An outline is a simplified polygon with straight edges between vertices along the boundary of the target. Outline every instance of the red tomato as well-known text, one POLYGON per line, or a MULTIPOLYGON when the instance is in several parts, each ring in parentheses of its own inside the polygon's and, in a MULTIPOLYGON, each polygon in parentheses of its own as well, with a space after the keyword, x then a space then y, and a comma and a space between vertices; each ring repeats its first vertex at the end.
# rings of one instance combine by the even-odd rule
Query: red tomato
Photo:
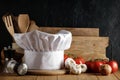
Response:
POLYGON ((75 59, 74 57, 74 61, 77 63, 75 64, 84 64, 85 62, 85 60, 81 57, 77 57, 75 59))
POLYGON ((64 54, 64 62, 68 57, 68 55, 66 54, 64 54))
POLYGON ((110 61, 107 59, 96 59, 93 61, 99 61, 103 63, 104 64, 105 64, 110 61))
POLYGON ((88 72, 92 72, 93 66, 92 66, 94 62, 90 61, 86 61, 85 63, 87 66, 87 70, 88 72))
POLYGON ((92 68, 93 72, 99 73, 101 71, 99 70, 101 65, 103 65, 103 62, 99 61, 95 61, 93 65, 92 64, 92 68))
POLYGON ((108 62, 106 61, 102 61, 103 64, 106 64, 108 62))
POLYGON ((104 63, 100 61, 87 61, 86 63, 88 70, 88 72, 93 72, 97 73, 101 71, 99 71, 100 66, 104 63))
POLYGON ((112 69, 112 73, 116 72, 118 69, 118 63, 114 60, 112 60, 108 62, 109 63, 106 63, 110 65, 112 69))

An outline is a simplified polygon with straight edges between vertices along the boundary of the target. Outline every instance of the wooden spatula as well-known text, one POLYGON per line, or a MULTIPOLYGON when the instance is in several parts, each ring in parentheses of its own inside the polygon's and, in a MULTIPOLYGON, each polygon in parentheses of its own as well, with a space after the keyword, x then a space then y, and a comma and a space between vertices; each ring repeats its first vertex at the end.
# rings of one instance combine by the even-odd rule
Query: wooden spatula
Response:
POLYGON ((29 28, 30 22, 29 15, 27 14, 19 14, 18 19, 18 26, 20 30, 21 33, 27 32, 28 28, 29 28))

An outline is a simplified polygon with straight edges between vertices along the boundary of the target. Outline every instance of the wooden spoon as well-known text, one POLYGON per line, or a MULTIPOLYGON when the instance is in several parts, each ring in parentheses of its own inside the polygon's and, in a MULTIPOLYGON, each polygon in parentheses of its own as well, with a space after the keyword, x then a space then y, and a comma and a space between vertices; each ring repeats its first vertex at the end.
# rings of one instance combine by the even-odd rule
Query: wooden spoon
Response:
POLYGON ((29 29, 27 31, 39 30, 39 26, 36 25, 35 21, 31 20, 30 23, 29 29))
POLYGON ((19 28, 21 33, 23 33, 27 32, 28 28, 29 28, 30 22, 29 15, 27 14, 19 14, 18 19, 18 26, 19 28))

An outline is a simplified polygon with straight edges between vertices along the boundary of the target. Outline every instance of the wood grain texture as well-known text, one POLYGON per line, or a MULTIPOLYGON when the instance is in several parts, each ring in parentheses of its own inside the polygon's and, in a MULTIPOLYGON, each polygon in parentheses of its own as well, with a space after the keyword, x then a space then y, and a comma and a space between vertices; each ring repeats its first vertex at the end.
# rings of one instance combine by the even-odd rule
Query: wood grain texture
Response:
POLYGON ((28 74, 32 74, 43 75, 62 75, 67 73, 67 70, 63 69, 64 70, 60 69, 62 70, 28 70, 28 74))
POLYGON ((10 76, 4 75, 6 76, 0 76, 0 80, 36 80, 37 76, 23 76, 25 77, 21 76, 23 77, 19 76, 10 76))
POLYGON ((91 73, 86 73, 88 74, 84 73, 78 76, 78 80, 80 79, 83 80, 98 80, 97 76, 95 74, 91 73))
POLYGON ((118 80, 118 78, 115 78, 117 77, 113 74, 111 74, 107 76, 99 75, 97 75, 98 80, 118 80))
POLYGON ((106 58, 106 48, 109 44, 109 38, 107 37, 91 37, 81 36, 83 37, 79 36, 73 36, 72 44, 71 45, 70 49, 66 50, 65 49, 65 53, 69 53, 74 54, 80 56, 82 56, 86 61, 90 59, 101 58, 106 58))
POLYGON ((102 48, 106 48, 108 46, 109 38, 107 37, 89 37, 83 36, 85 37, 77 36, 73 36, 72 38, 72 42, 71 46, 69 50, 78 50, 88 48, 86 49, 91 49, 96 48, 96 50, 100 50, 102 48))
POLYGON ((58 80, 57 77, 58 76, 37 76, 37 79, 35 80, 58 80))
POLYGON ((71 32, 73 36, 77 36, 75 35, 80 36, 99 36, 99 28, 73 28, 61 27, 63 28, 57 27, 40 27, 39 30, 42 31, 50 33, 56 33, 61 30, 67 30, 71 32))
POLYGON ((113 73, 115 76, 115 78, 116 76, 118 80, 120 80, 120 68, 117 72, 113 73))
POLYGON ((58 80, 79 80, 78 77, 78 75, 60 75, 62 76, 58 76, 58 80))
POLYGON ((79 75, 68 74, 62 75, 54 75, 50 76, 46 75, 32 75, 18 76, 15 74, 9 75, 11 74, 1 74, 0 72, 0 80, 120 80, 120 76, 118 75, 120 75, 120 71, 117 71, 117 72, 110 74, 107 76, 102 75, 98 73, 83 73, 79 75))

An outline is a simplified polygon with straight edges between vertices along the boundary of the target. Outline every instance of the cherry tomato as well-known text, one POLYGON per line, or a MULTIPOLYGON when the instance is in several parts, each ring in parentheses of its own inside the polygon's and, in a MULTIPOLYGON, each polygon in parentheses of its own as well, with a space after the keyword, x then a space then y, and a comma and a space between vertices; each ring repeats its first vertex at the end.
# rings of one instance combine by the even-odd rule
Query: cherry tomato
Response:
POLYGON ((74 57, 74 61, 77 63, 75 64, 84 64, 85 62, 85 60, 81 57, 77 57, 75 59, 74 57))
POLYGON ((68 57, 68 55, 66 54, 64 54, 64 63, 65 61, 68 57))
POLYGON ((116 72, 117 70, 118 72, 118 63, 114 60, 112 60, 108 62, 109 63, 106 63, 110 65, 112 69, 112 73, 116 72))

